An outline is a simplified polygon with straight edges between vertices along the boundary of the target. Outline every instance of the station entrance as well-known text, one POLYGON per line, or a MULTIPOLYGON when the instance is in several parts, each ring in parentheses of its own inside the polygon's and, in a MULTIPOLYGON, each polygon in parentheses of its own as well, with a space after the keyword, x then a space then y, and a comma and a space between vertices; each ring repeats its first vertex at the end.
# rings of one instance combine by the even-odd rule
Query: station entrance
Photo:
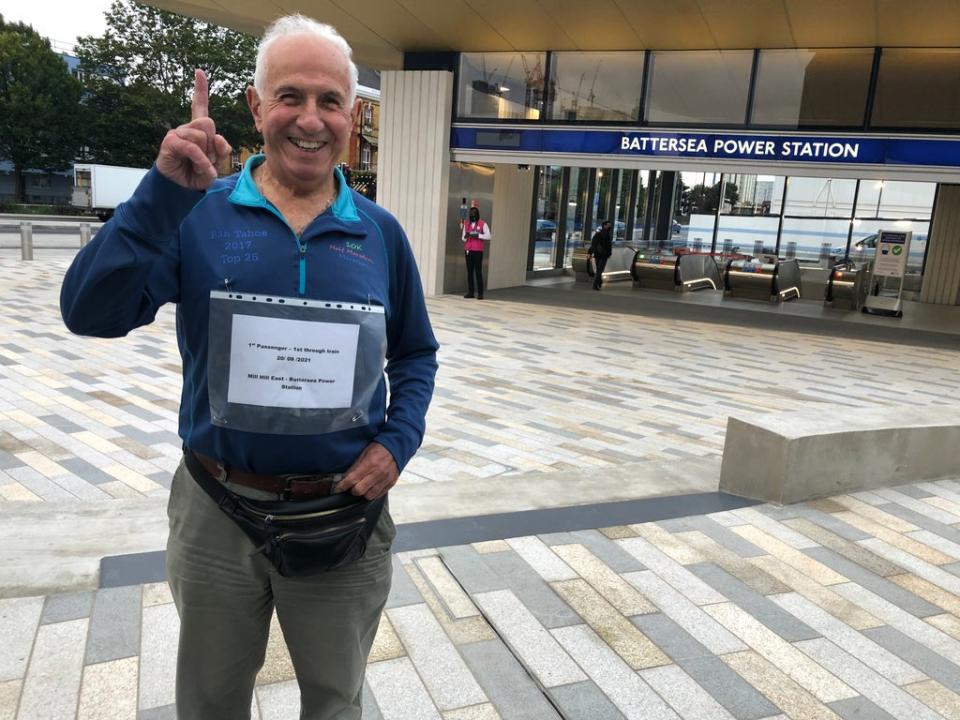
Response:
POLYGON ((588 245, 593 232, 605 218, 612 222, 615 249, 675 254, 694 253, 711 254, 720 261, 741 258, 797 259, 801 265, 832 266, 842 261, 866 263, 873 259, 879 230, 911 230, 913 238, 908 257, 905 290, 907 300, 919 292, 937 189, 937 183, 867 178, 842 178, 641 169, 538 166, 536 170, 527 267, 530 274, 571 270, 576 250, 588 245))

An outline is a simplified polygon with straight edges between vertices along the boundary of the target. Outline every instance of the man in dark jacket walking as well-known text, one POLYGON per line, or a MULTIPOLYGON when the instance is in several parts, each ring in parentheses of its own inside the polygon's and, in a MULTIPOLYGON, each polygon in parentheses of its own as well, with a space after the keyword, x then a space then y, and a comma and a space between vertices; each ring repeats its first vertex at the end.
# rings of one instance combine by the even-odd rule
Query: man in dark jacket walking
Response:
POLYGON ((601 224, 600 229, 593 235, 588 252, 588 260, 591 256, 594 259, 595 269, 593 288, 599 291, 603 283, 602 276, 607 262, 612 253, 612 226, 610 220, 604 220, 601 224))

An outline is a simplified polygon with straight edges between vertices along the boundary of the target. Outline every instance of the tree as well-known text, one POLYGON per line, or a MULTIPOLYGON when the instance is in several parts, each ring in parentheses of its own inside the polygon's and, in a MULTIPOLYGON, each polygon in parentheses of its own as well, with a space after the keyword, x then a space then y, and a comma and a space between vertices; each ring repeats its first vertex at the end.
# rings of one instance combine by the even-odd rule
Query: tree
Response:
POLYGON ((247 85, 252 83, 257 40, 250 36, 127 0, 115 0, 106 14, 107 29, 102 37, 81 37, 77 47, 86 94, 84 99, 87 154, 90 160, 108 163, 145 166, 150 165, 167 130, 187 121, 195 68, 204 68, 210 83, 210 112, 220 132, 236 147, 254 147, 260 142, 243 95, 247 85))
MULTIPOLYGON (((716 211, 719 204, 720 190, 720 181, 711 185, 699 184, 692 187, 689 191, 687 201, 691 212, 702 213, 712 213, 716 211)), ((739 197, 739 189, 735 183, 726 182, 724 191, 725 199, 734 207, 738 201, 739 197)))
POLYGON ((28 169, 61 170, 70 166, 79 145, 78 119, 80 84, 71 74, 62 58, 52 50, 49 42, 24 23, 6 23, 0 15, 0 155, 13 162, 15 179, 15 202, 22 202, 25 194, 24 171, 28 169))

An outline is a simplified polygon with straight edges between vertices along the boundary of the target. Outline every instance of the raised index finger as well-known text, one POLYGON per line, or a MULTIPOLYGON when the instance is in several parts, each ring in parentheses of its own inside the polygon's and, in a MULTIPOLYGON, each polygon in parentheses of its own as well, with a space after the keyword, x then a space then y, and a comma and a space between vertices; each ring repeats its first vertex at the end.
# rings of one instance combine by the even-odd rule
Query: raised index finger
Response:
POLYGON ((192 121, 200 118, 204 118, 208 116, 208 101, 209 95, 207 78, 203 70, 195 69, 195 85, 191 103, 192 121))

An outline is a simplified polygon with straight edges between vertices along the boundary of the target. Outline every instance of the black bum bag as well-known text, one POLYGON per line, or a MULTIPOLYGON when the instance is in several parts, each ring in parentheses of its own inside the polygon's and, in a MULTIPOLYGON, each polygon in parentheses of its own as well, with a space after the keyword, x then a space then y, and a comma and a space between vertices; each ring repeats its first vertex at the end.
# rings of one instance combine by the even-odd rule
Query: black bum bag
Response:
POLYGON ((360 559, 365 553, 368 541, 379 519, 385 503, 386 494, 372 501, 347 493, 337 493, 323 498, 301 501, 260 501, 243 497, 231 491, 207 472, 190 450, 184 450, 186 468, 200 486, 252 541, 255 547, 250 555, 263 554, 284 577, 299 577, 313 575, 332 570, 360 559))

